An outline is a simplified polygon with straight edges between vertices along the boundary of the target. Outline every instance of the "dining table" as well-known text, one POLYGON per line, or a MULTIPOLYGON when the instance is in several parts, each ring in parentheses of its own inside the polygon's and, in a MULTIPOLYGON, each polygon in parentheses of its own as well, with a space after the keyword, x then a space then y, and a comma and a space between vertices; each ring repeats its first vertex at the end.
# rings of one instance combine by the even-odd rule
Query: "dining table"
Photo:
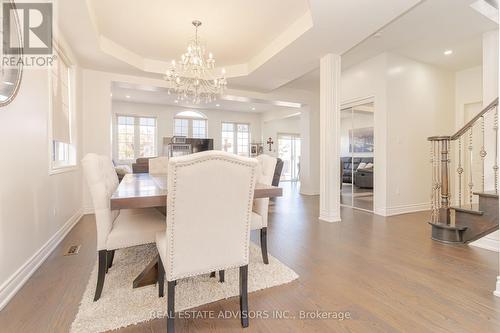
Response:
MULTIPOLYGON (((167 194, 167 188, 168 176, 164 174, 135 173, 125 175, 110 199, 110 206, 111 210, 147 208, 155 208, 164 214, 166 213, 167 194)), ((158 270, 159 255, 156 255, 133 281, 133 288, 155 284, 157 280, 158 270)), ((254 199, 261 198, 266 198, 279 197, 283 195, 282 188, 274 186, 257 183, 254 190, 254 199)))

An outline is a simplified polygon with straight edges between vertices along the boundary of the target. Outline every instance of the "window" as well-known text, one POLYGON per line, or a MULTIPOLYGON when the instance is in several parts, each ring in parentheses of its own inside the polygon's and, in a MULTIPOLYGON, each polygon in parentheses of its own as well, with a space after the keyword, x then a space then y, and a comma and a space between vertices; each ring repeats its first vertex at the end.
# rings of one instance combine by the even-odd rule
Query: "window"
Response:
POLYGON ((250 128, 249 124, 244 124, 223 122, 222 125, 222 147, 221 147, 223 151, 230 152, 242 156, 249 156, 250 134, 250 128))
POLYGON ((206 138, 206 120, 202 119, 202 120, 197 119, 193 119, 192 122, 192 137, 195 138, 206 138))
POLYGON ((193 138, 207 138, 207 123, 206 116, 199 112, 193 111, 184 111, 177 113, 174 119, 174 136, 183 136, 193 138))
POLYGON ((189 135, 189 119, 174 119, 175 124, 174 127, 174 135, 177 136, 184 136, 188 137, 189 135))
POLYGON ((123 161, 135 160, 140 157, 152 157, 157 155, 156 150, 157 143, 156 126, 156 118, 150 117, 131 116, 123 115, 116 115, 116 152, 115 156, 118 160, 123 161))
POLYGON ((52 64, 50 73, 51 101, 50 136, 50 146, 51 156, 50 173, 57 173, 69 167, 74 167, 76 164, 76 150, 75 139, 76 135, 75 131, 74 110, 72 96, 73 87, 72 80, 72 72, 70 66, 70 62, 62 50, 55 46, 55 52, 57 56, 52 64))

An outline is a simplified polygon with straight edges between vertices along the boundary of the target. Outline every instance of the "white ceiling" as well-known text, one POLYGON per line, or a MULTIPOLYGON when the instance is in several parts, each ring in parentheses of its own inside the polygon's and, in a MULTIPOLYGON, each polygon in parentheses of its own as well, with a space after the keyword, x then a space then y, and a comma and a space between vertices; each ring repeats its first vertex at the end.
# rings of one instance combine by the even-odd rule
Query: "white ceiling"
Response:
POLYGON ((236 64, 228 68, 230 88, 244 88, 256 91, 271 91, 299 77, 317 67, 319 58, 327 52, 342 54, 422 0, 385 0, 381 2, 370 0, 337 0, 333 1, 317 0, 300 1, 296 0, 215 0, 211 1, 177 0, 151 0, 147 2, 134 0, 72 0, 56 2, 57 22, 84 67, 121 73, 160 78, 172 56, 179 56, 190 36, 190 21, 195 18, 204 22, 201 33, 221 64, 236 64))
POLYGON ((179 58, 180 54, 185 52, 189 40, 193 39, 195 30, 191 23, 195 19, 202 20, 202 25, 199 29, 199 35, 205 42, 207 50, 213 53, 219 66, 225 66, 245 63, 309 10, 308 0, 286 0, 286 11, 283 7, 283 0, 253 0, 249 1, 227 0, 208 1, 190 0, 151 0, 145 1, 101 0, 91 0, 100 33, 130 51, 147 58, 164 61, 168 61, 179 58))
MULTIPOLYGON (((427 0, 382 29, 380 37, 371 36, 341 56, 343 69, 347 68, 384 52, 394 52, 422 62, 434 65, 452 71, 457 71, 472 67, 482 65, 482 34, 487 31, 498 29, 498 25, 469 7, 476 0, 427 0), (453 49, 453 54, 449 56, 444 55, 443 51, 453 49)), ((319 70, 315 69, 289 84, 288 87, 307 90, 317 90, 319 86, 319 70)))
POLYGON ((267 100, 229 95, 222 96, 222 98, 214 102, 209 103, 195 104, 188 103, 181 101, 178 103, 175 102, 177 96, 168 94, 168 89, 161 87, 146 86, 140 85, 134 85, 127 83, 113 82, 112 87, 112 100, 114 101, 151 104, 173 106, 178 106, 193 109, 209 109, 241 112, 260 113, 282 109, 301 111, 302 104, 292 102, 273 100, 267 100))

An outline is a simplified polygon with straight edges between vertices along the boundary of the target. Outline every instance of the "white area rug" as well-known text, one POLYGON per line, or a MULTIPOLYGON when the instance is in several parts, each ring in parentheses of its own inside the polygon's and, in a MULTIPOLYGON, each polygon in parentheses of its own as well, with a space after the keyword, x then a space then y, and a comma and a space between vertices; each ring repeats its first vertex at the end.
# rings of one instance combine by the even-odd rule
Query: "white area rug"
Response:
MULTIPOLYGON (((146 321, 166 313, 167 295, 167 287, 165 282, 165 297, 159 299, 157 286, 153 285, 135 289, 131 288, 134 279, 154 257, 158 253, 154 244, 116 251, 113 265, 106 276, 103 291, 101 297, 97 302, 93 302, 96 284, 97 268, 97 262, 94 268, 81 302, 79 310, 71 328, 71 333, 96 333, 120 328, 146 321)), ((176 311, 185 310, 216 301, 239 295, 239 269, 226 270, 224 283, 218 283, 218 277, 212 278, 207 275, 200 276, 193 278, 179 280, 176 287, 175 306, 176 311)), ((260 248, 251 242, 250 249, 249 280, 248 290, 251 292, 291 282, 299 277, 295 272, 273 257, 269 255, 269 265, 263 265, 260 248)))

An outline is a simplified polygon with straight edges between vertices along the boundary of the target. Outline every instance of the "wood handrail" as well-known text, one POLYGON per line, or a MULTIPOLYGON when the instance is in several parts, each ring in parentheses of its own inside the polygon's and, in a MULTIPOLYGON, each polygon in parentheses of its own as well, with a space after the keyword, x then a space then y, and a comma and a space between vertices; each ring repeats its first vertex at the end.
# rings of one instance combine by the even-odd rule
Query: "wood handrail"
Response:
POLYGON ((456 140, 470 129, 476 122, 479 119, 486 113, 495 107, 497 107, 499 99, 498 98, 498 97, 493 101, 480 112, 452 136, 451 135, 451 140, 456 140))
POLYGON ((485 114, 495 107, 499 106, 498 105, 499 99, 498 97, 494 100, 466 124, 454 134, 450 136, 433 136, 428 138, 428 141, 440 141, 449 140, 453 141, 458 139, 459 138, 471 128, 472 128, 475 123, 485 114))

